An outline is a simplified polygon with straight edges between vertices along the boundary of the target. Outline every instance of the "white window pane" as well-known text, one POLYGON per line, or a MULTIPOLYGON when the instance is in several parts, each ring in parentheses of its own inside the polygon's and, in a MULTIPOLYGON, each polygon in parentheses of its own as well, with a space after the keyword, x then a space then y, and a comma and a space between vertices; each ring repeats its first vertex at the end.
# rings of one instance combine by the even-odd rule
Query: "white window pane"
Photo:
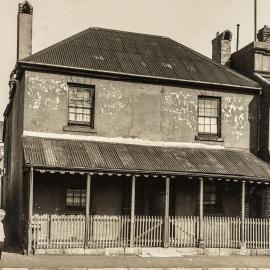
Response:
POLYGON ((84 92, 84 99, 89 99, 90 95, 90 92, 86 90, 84 92))
POLYGON ((216 134, 217 134, 217 126, 215 125, 213 126, 211 126, 211 133, 216 134))
POLYGON ((86 115, 86 121, 85 119, 86 122, 90 123, 90 115, 86 115))
POLYGON ((77 114, 76 117, 76 121, 82 121, 82 115, 81 114, 77 114))
POLYGON ((204 116, 205 112, 204 107, 199 107, 199 115, 204 116))
POLYGON ((212 114, 212 109, 208 108, 209 109, 206 109, 205 115, 207 116, 211 116, 212 114))
POLYGON ((206 133, 210 133, 210 125, 205 125, 205 131, 206 133))
POLYGON ((199 117, 199 124, 204 124, 204 118, 203 117, 199 117))
POLYGON ((206 109, 210 109, 211 107, 211 101, 209 100, 205 100, 205 107, 206 109))
POLYGON ((199 125, 199 132, 204 132, 204 125, 199 125))
POLYGON ((208 118, 205 118, 205 123, 206 125, 210 125, 211 122, 209 121, 212 119, 208 118))
POLYGON ((71 113, 69 115, 69 120, 74 121, 75 121, 75 114, 71 113))
POLYGON ((211 125, 216 125, 217 123, 217 118, 211 118, 211 125))

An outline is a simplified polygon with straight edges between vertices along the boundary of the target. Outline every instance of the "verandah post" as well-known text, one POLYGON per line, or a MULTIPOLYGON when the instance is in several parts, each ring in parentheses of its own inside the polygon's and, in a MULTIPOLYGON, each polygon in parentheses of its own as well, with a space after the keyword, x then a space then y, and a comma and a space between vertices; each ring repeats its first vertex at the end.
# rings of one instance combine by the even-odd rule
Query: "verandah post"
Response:
POLYGON ((27 254, 30 255, 31 255, 32 245, 32 224, 33 206, 33 167, 30 168, 29 186, 29 204, 28 221, 28 241, 27 254))
POLYGON ((90 206, 90 201, 91 183, 91 176, 88 172, 86 182, 86 202, 85 223, 85 242, 84 244, 85 248, 88 248, 88 244, 89 228, 89 224, 90 206))
POLYGON ((242 181, 242 188, 241 205, 241 239, 240 248, 244 248, 246 247, 245 238, 245 181, 242 181))
POLYGON ((135 230, 135 195, 136 179, 135 175, 132 175, 131 196, 131 210, 130 215, 131 219, 130 222, 130 247, 132 247, 134 246, 135 230))
POLYGON ((169 247, 169 206, 170 188, 170 178, 168 177, 166 177, 166 183, 165 200, 165 208, 164 225, 164 237, 163 235, 164 243, 164 247, 167 248, 169 247))
POLYGON ((204 233, 203 235, 204 228, 203 211, 204 200, 203 196, 204 192, 204 185, 203 178, 199 178, 200 182, 199 183, 199 235, 198 246, 202 248, 203 246, 204 248, 204 233))

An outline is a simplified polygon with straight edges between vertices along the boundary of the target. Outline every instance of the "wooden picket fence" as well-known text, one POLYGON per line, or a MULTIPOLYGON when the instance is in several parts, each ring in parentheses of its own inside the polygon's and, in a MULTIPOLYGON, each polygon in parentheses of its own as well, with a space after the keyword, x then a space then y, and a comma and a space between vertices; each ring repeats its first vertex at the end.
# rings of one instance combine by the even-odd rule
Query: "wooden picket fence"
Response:
POLYGON ((196 247, 198 242, 199 230, 199 217, 193 216, 189 217, 183 217, 177 216, 179 217, 171 217, 169 218, 169 222, 170 246, 173 247, 196 247))
POLYGON ((45 249, 52 248, 80 248, 84 246, 85 232, 85 215, 34 215, 32 220, 33 246, 34 249, 41 248, 45 249))
POLYGON ((139 247, 158 247, 162 246, 163 240, 163 217, 157 216, 135 216, 135 231, 134 246, 139 247))
POLYGON ((252 218, 246 218, 245 221, 245 240, 247 248, 258 249, 269 249, 270 247, 270 219, 252 218))
MULTIPOLYGON (((33 249, 52 249, 75 248, 97 248, 126 247, 130 247, 130 229, 131 221, 129 216, 103 215, 91 215, 87 221, 84 215, 39 215, 35 214, 32 218, 32 245, 33 249)), ((241 235, 242 226, 240 217, 211 217, 205 216, 203 224, 203 235, 205 247, 216 248, 238 248, 242 242, 241 235)), ((163 247, 164 217, 154 216, 135 216, 134 233, 134 247, 163 247)), ((199 217, 193 216, 191 217, 173 216, 169 218, 169 247, 196 247, 199 239, 199 217)), ((244 226, 244 238, 247 248, 256 249, 270 249, 270 219, 246 218, 244 226)))
POLYGON ((88 248, 101 248, 118 247, 122 247, 129 246, 130 224, 130 220, 129 216, 124 216, 102 215, 94 215, 89 218, 88 244, 88 248))
POLYGON ((241 219, 238 217, 212 217, 204 217, 204 222, 203 226, 204 230, 204 235, 203 233, 204 238, 205 246, 210 247, 217 248, 215 247, 224 248, 238 248, 241 242, 241 219))

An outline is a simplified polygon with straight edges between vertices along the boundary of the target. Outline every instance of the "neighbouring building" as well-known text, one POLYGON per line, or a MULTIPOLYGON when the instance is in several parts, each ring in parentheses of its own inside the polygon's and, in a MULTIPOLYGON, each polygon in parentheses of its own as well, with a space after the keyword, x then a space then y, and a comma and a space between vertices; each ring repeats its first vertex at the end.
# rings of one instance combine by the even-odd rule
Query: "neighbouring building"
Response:
POLYGON ((261 98, 260 107, 260 135, 259 154, 265 161, 270 162, 269 147, 270 147, 269 140, 270 140, 269 133, 269 123, 270 93, 270 29, 266 24, 263 28, 258 31, 257 37, 257 41, 252 42, 231 55, 231 64, 232 68, 241 73, 259 82, 263 89, 261 98))
MULTIPOLYGON (((5 165, 5 176, 7 211, 11 228, 16 232, 15 236, 29 253, 71 252, 96 253, 143 253, 145 247, 182 248, 186 247, 215 248, 232 248, 234 253, 240 247, 249 254, 254 250, 269 249, 270 241, 268 216, 270 209, 267 194, 270 178, 270 165, 259 158, 259 127, 260 99, 263 89, 259 83, 186 47, 167 37, 96 28, 90 28, 39 52, 31 54, 32 19, 33 9, 28 1, 19 5, 18 22, 18 59, 10 80, 10 102, 5 111, 4 136, 6 158, 5 165)), ((216 37, 213 43, 213 56, 223 64, 229 65, 231 33, 227 30, 216 37)))

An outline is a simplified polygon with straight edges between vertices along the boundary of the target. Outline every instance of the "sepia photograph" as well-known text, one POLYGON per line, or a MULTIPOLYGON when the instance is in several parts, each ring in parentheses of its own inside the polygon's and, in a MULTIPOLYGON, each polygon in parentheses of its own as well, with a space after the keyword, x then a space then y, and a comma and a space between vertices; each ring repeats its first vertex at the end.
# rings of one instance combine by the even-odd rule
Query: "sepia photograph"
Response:
POLYGON ((0 269, 122 270, 241 269, 270 269, 270 0, 32 0, 0 0, 0 254, 0 269))

